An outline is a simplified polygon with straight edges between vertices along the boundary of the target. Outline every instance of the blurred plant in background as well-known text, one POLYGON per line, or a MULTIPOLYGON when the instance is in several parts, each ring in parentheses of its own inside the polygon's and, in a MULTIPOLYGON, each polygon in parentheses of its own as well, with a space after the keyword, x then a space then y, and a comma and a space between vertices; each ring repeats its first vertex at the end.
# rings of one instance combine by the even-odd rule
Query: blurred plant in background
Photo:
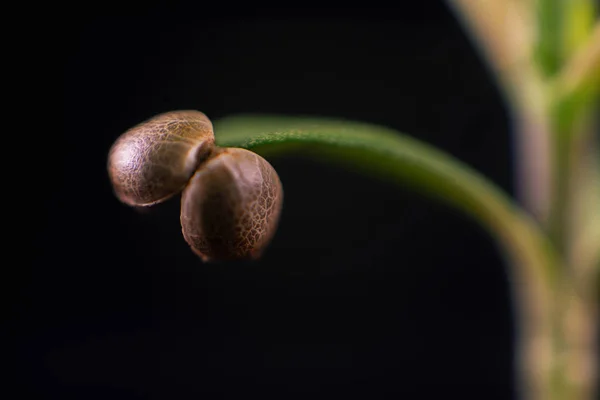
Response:
POLYGON ((547 357, 534 355, 542 344, 533 342, 523 351, 525 374, 530 374, 529 382, 535 385, 532 392, 536 398, 577 399, 594 399, 598 367, 597 337, 598 321, 598 278, 600 266, 600 151, 598 133, 598 96, 600 92, 600 23, 597 19, 597 4, 592 0, 448 0, 454 9, 496 76, 513 117, 516 151, 518 194, 523 207, 535 216, 550 238, 560 260, 559 273, 560 283, 553 289, 552 298, 554 302, 552 344, 547 357))

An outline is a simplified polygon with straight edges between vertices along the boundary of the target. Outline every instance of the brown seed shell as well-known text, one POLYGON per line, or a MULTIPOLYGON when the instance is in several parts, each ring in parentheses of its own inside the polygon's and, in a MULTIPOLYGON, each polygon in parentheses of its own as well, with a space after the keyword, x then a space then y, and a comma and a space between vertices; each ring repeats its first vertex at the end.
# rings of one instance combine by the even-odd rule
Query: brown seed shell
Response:
POLYGON ((270 241, 276 230, 282 205, 283 196, 282 185, 276 172, 266 160, 251 151, 236 148, 218 149, 195 173, 182 193, 181 222, 184 238, 192 248, 204 261, 219 260, 254 259, 258 258, 270 241))
POLYGON ((110 149, 108 160, 108 171, 115 194, 122 202, 134 206, 146 206, 161 202, 181 191, 202 160, 208 156, 214 147, 214 137, 212 124, 205 114, 192 110, 183 110, 163 113, 137 125, 120 136, 110 149))

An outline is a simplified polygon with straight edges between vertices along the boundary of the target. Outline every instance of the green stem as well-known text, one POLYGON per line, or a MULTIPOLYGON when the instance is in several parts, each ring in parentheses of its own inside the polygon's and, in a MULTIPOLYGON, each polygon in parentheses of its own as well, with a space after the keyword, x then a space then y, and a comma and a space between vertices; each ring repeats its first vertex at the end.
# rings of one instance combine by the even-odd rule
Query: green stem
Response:
POLYGON ((510 200, 503 192, 478 173, 459 161, 425 144, 387 128, 366 124, 336 120, 259 116, 239 116, 217 121, 215 127, 217 145, 248 148, 267 157, 289 153, 305 155, 321 160, 345 165, 376 177, 411 186, 448 203, 473 217, 483 225, 500 244, 511 268, 512 288, 519 320, 518 367, 521 388, 527 399, 536 400, 559 399, 552 394, 554 373, 557 365, 554 348, 555 344, 557 297, 560 267, 548 239, 533 220, 510 200))

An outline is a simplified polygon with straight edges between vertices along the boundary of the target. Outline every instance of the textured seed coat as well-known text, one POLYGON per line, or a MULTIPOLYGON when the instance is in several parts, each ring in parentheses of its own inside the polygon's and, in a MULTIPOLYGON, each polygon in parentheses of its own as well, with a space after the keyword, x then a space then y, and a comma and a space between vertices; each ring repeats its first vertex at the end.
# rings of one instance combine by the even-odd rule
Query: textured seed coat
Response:
POLYGON ((254 259, 259 257, 275 233, 282 205, 283 196, 282 185, 275 170, 266 160, 254 153, 243 149, 229 148, 216 150, 202 165, 190 180, 182 194, 181 215, 181 222, 184 238, 195 252, 204 260, 254 259))
POLYGON ((192 110, 183 110, 164 113, 156 116, 132 128, 119 137, 109 152, 108 163, 108 171, 116 196, 124 203, 135 206, 146 206, 161 202, 180 192, 194 172, 201 161, 209 155, 215 145, 212 124, 205 114, 192 110))

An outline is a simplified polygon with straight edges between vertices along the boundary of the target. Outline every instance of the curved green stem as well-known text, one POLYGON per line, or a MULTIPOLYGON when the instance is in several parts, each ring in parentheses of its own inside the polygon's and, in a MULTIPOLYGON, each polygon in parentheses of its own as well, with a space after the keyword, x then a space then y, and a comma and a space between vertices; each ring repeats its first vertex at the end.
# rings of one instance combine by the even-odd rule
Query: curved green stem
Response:
POLYGON ((268 116, 236 116, 215 122, 216 142, 221 146, 248 148, 267 157, 278 154, 295 153, 347 166, 375 176, 403 184, 408 184, 422 192, 446 202, 466 213, 482 224, 499 243, 511 268, 512 287, 519 315, 518 370, 523 391, 528 399, 554 399, 553 379, 557 363, 555 359, 556 306, 559 266, 552 247, 547 238, 532 219, 509 199, 503 192, 478 173, 454 158, 434 148, 391 129, 368 124, 319 118, 303 118, 268 116))

